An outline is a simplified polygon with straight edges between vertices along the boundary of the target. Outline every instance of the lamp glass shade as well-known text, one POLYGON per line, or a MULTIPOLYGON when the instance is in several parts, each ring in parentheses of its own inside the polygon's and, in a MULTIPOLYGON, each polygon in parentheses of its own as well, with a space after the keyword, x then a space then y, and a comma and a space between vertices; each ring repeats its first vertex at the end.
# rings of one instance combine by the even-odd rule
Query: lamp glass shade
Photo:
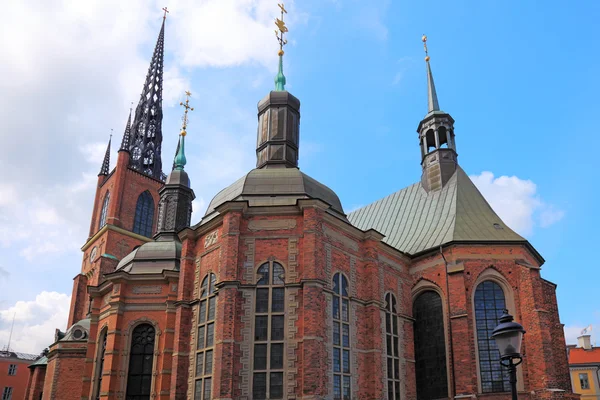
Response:
POLYGON ((521 347, 523 336, 523 332, 519 330, 507 330, 493 336, 499 351, 500 351, 501 358, 513 356, 518 355, 516 356, 521 356, 521 347))

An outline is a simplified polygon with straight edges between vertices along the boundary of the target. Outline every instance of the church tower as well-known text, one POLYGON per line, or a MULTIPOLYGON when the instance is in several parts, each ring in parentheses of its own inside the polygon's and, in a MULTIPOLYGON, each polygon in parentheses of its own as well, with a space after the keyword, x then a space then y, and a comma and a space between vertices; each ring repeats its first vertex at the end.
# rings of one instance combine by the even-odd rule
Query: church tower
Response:
POLYGON ((421 180, 423 188, 427 191, 435 191, 442 188, 455 173, 457 166, 457 156, 454 135, 454 120, 451 116, 440 109, 431 69, 427 46, 427 38, 424 34, 422 39, 426 55, 425 59, 427 71, 428 97, 428 113, 419 124, 417 131, 420 138, 422 174, 421 180))
POLYGON ((89 311, 88 286, 95 286, 100 283, 104 274, 112 272, 123 257, 131 252, 135 247, 151 240, 157 228, 157 209, 159 205, 159 190, 163 187, 165 177, 162 171, 161 156, 162 130, 162 102, 165 18, 164 16, 139 102, 133 114, 131 109, 124 131, 115 168, 110 171, 110 140, 98 177, 97 186, 88 239, 81 249, 84 253, 81 272, 75 277, 68 323, 68 327, 85 318, 89 311))

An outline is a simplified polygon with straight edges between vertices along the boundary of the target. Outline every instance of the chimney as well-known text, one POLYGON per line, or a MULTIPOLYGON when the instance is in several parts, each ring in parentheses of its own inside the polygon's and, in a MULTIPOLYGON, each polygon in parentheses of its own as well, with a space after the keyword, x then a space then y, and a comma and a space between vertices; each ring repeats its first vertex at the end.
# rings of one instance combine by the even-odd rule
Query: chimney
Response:
POLYGON ((578 337, 578 347, 582 348, 586 350, 590 350, 592 348, 591 343, 591 336, 589 335, 583 335, 578 337))

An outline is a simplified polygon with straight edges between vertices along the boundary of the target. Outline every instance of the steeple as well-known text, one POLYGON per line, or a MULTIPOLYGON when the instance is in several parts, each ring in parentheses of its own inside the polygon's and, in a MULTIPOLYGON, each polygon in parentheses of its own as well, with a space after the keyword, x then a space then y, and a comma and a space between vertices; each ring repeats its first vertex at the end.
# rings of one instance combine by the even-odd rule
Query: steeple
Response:
POLYGON ((131 120, 132 108, 130 108, 128 119, 126 125, 123 136, 120 149, 119 148, 119 152, 124 151, 129 152, 129 148, 131 131, 131 120))
POLYGON ((104 158, 99 175, 100 176, 106 176, 109 174, 110 164, 110 151, 111 147, 112 133, 111 133, 107 147, 104 158))
POLYGON ((418 129, 422 159, 421 163, 423 171, 421 181, 423 188, 428 191, 440 190, 457 170, 457 156, 454 137, 454 120, 450 115, 440 110, 439 104, 431 69, 427 45, 427 36, 423 35, 422 40, 424 44, 428 91, 428 111, 426 116, 419 124, 418 129))
POLYGON ((257 157, 257 168, 297 168, 298 164, 300 101, 285 89, 286 78, 283 74, 283 47, 287 42, 283 35, 289 31, 283 20, 286 12, 283 4, 278 4, 281 10, 281 17, 275 20, 277 39, 279 43, 279 71, 275 79, 275 90, 270 93, 258 103, 258 120, 257 157))
POLYGON ((164 49, 164 33, 166 17, 166 9, 165 14, 143 88, 134 116, 129 139, 129 151, 131 156, 129 162, 130 167, 142 173, 160 180, 162 176, 161 150, 162 138, 162 120, 163 116, 162 107, 163 73, 164 49))
POLYGON ((189 104, 190 91, 186 91, 186 99, 185 103, 179 103, 185 108, 182 129, 179 138, 177 153, 175 157, 173 170, 166 179, 165 184, 159 191, 160 197, 159 204, 157 232, 155 239, 161 241, 178 240, 176 234, 183 228, 190 226, 192 209, 192 202, 195 197, 194 193, 190 186, 190 181, 187 173, 184 169, 186 163, 186 159, 184 151, 184 142, 187 131, 188 118, 187 117, 188 111, 193 111, 189 104))

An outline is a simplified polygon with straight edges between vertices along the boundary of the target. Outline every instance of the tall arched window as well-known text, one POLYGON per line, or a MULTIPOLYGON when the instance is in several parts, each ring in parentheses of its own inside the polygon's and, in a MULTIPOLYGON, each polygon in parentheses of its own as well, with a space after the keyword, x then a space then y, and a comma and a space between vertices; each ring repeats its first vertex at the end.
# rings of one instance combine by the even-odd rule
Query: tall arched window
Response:
POLYGON ((153 326, 149 324, 140 324, 133 330, 130 351, 130 356, 127 383, 126 396, 126 400, 149 400, 150 398, 154 356, 155 338, 155 330, 153 326))
POLYGON ((147 237, 151 237, 153 232, 152 227, 153 227, 154 205, 154 201, 149 191, 144 191, 138 198, 136 206, 136 211, 134 221, 133 232, 147 237))
POLYGON ((103 370, 105 353, 106 349, 107 335, 107 329, 104 329, 100 336, 98 343, 99 346, 98 353, 96 372, 96 387, 94 397, 95 400, 99 400, 100 396, 101 386, 103 376, 102 375, 103 370))
POLYGON ((506 307, 504 293, 501 287, 496 282, 488 280, 481 283, 477 286, 474 296, 475 316, 477 335, 481 387, 483 393, 498 392, 506 392, 511 390, 508 375, 504 372, 500 362, 500 355, 495 342, 491 337, 492 332, 498 324, 498 320, 506 307))
POLYGON ((413 305, 414 331, 414 342, 417 395, 417 400, 428 400, 448 397, 448 390, 446 356, 444 326, 442 300, 439 294, 434 291, 425 291, 416 298, 413 305))
POLYGON ((103 203, 101 211, 99 223, 99 227, 98 229, 102 228, 106 223, 107 212, 109 203, 110 193, 111 192, 106 192, 103 203))
POLYGON ((268 262, 261 265, 257 271, 258 279, 256 291, 254 335, 253 380, 252 390, 254 399, 283 399, 284 344, 285 304, 284 269, 282 265, 276 262, 268 262))
POLYGON ((332 305, 333 327, 333 385, 334 399, 346 400, 350 400, 351 396, 350 347, 349 299, 347 278, 342 273, 336 273, 333 278, 333 301, 332 305))
POLYGON ((195 393, 194 400, 211 400, 211 395, 212 382, 213 362, 214 329, 216 305, 216 293, 215 288, 216 278, 215 274, 211 273, 202 280, 201 287, 199 314, 198 320, 199 322, 197 340, 195 393))
POLYGON ((385 298, 386 320, 387 376, 387 386, 388 400, 400 400, 400 367, 399 344, 398 324, 397 315, 397 304, 395 296, 389 292, 385 298))

